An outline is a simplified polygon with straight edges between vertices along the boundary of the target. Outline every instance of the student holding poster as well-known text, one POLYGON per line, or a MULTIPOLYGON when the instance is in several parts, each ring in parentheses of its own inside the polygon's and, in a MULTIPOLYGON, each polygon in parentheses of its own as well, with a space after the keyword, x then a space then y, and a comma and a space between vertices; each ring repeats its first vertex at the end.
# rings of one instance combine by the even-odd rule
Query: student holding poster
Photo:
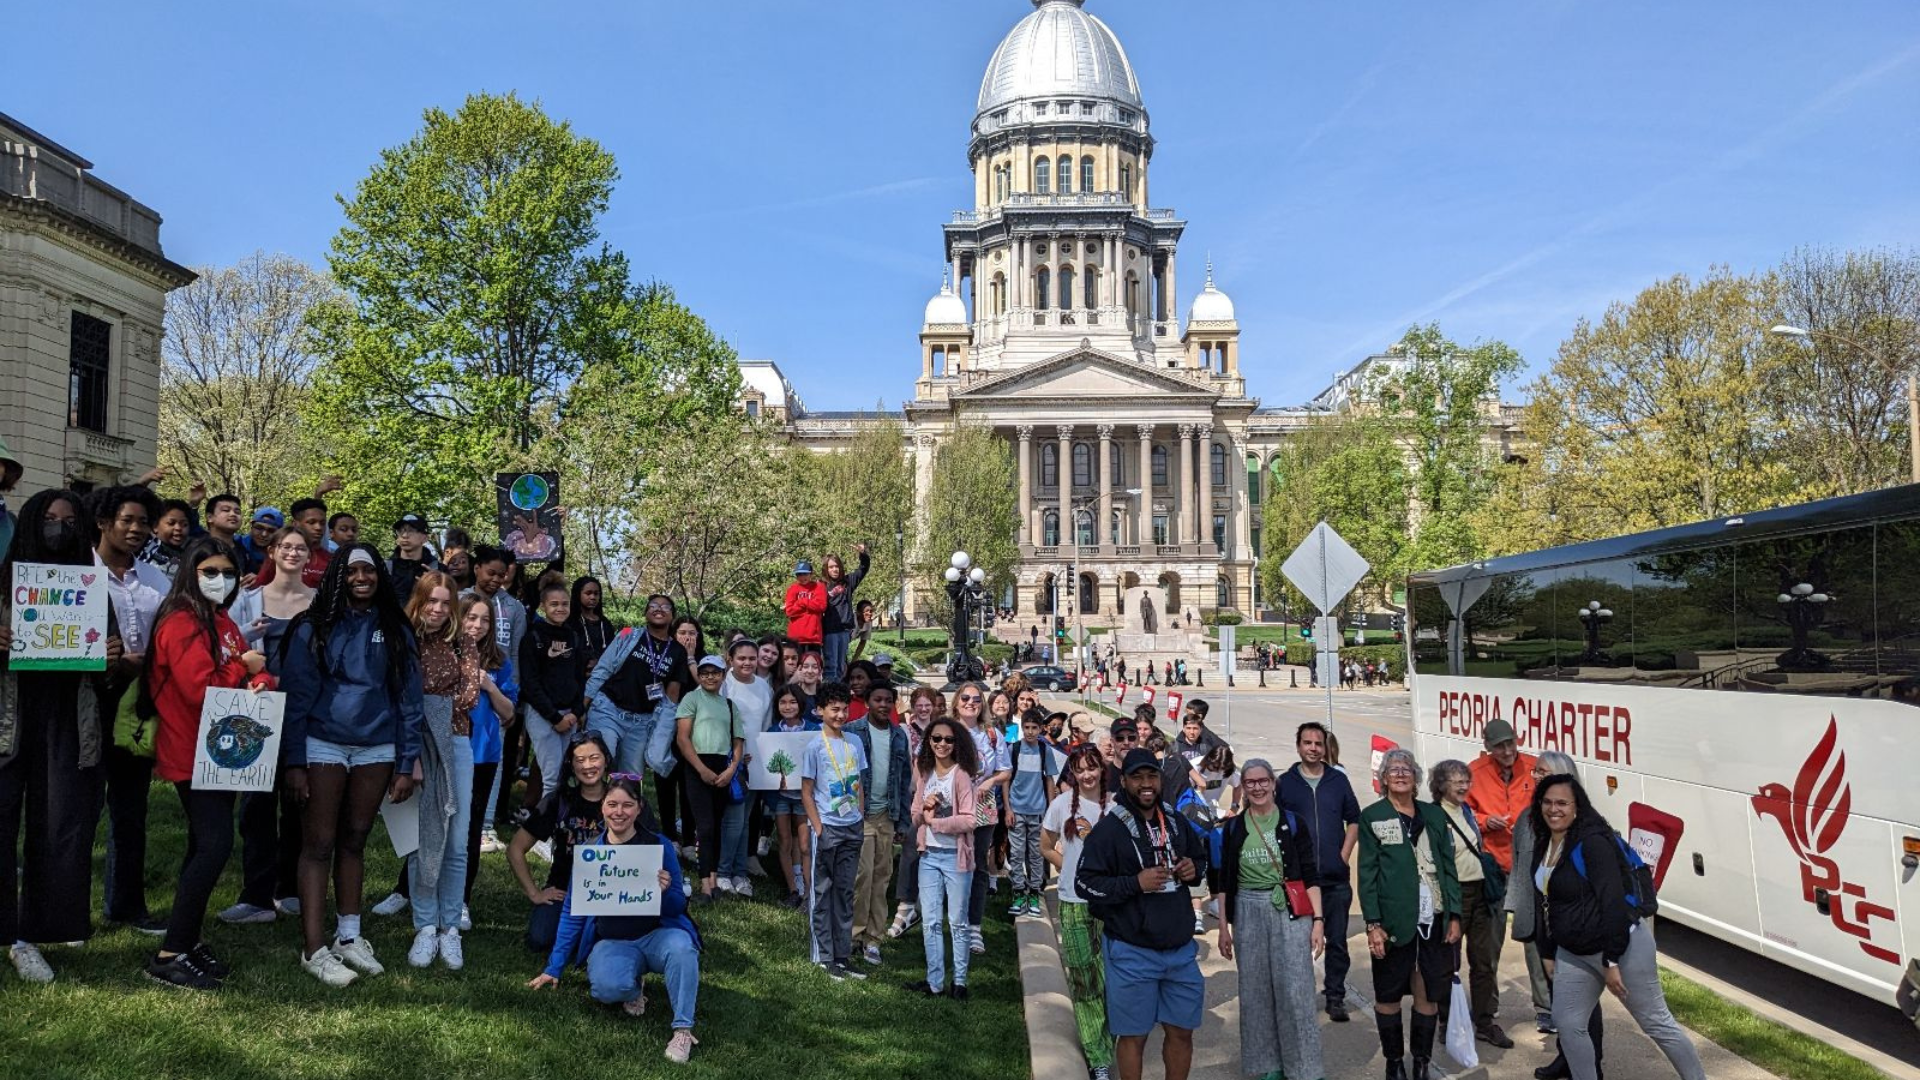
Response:
POLYGON ((185 989, 217 990, 229 971, 216 957, 201 937, 209 900, 232 851, 236 794, 230 790, 199 790, 192 783, 204 701, 210 687, 241 688, 265 667, 265 656, 249 648, 227 611, 238 589, 239 556, 227 542, 209 537, 195 541, 181 557, 171 589, 161 605, 137 690, 136 710, 156 715, 155 772, 176 787, 188 826, 187 850, 161 949, 145 964, 146 975, 158 982, 185 989))
MULTIPOLYGON (((644 976, 652 971, 664 975, 671 1009, 673 1034, 664 1053, 674 1063, 686 1063, 698 1041, 692 1033, 700 979, 700 932, 687 914, 687 898, 676 850, 642 824, 641 776, 619 772, 610 776, 600 808, 607 828, 594 845, 646 845, 660 848, 661 866, 657 879, 659 897, 657 914, 583 916, 572 913, 576 893, 570 882, 567 908, 545 970, 527 984, 534 989, 557 985, 569 961, 585 965, 593 999, 604 1004, 619 1004, 627 1015, 636 1017, 645 1014, 644 976)), ((579 859, 591 844, 575 851, 579 859)))

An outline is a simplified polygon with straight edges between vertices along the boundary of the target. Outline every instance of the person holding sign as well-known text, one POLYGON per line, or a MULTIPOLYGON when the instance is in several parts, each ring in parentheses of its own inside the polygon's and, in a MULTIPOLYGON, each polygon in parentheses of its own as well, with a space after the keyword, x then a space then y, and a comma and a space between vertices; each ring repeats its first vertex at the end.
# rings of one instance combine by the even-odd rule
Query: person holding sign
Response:
POLYGON ((412 629, 388 582, 384 565, 370 545, 356 542, 342 547, 322 579, 316 599, 291 632, 284 661, 288 787, 306 806, 299 878, 303 937, 302 968, 330 987, 345 987, 359 974, 378 975, 385 970, 360 932, 365 844, 384 798, 402 803, 413 794, 412 767, 419 754, 424 719, 420 672, 412 629), (330 946, 323 932, 329 877, 333 878, 340 920, 330 946))
POLYGON ((211 896, 233 848, 236 793, 231 790, 198 790, 192 784, 204 702, 210 687, 241 688, 264 670, 265 655, 250 648, 227 612, 238 589, 239 557, 228 543, 209 537, 194 541, 182 555, 172 587, 162 604, 137 690, 136 710, 158 716, 154 744, 156 774, 176 787, 187 823, 187 849, 161 949, 144 966, 149 978, 167 985, 194 990, 217 990, 229 972, 201 937, 211 896))
MULTIPOLYGON (((17 531, 0 571, 6 620, 0 622, 0 657, 7 661, 0 688, 0 944, 10 945, 10 958, 22 979, 49 983, 55 975, 33 942, 65 942, 89 938, 93 839, 100 791, 97 768, 112 727, 112 716, 102 716, 102 703, 111 701, 104 672, 79 670, 23 670, 19 655, 23 644, 17 635, 33 602, 21 599, 17 580, 30 566, 91 567, 90 522, 72 491, 50 490, 37 493, 20 508, 17 531)), ((93 626, 76 632, 101 634, 105 665, 118 664, 123 650, 110 612, 103 627, 93 626)), ((64 596, 78 606, 81 597, 64 596)))
POLYGON ((579 891, 570 883, 558 933, 545 970, 527 984, 535 990, 558 984, 569 961, 585 965, 593 1000, 619 1005, 628 1016, 642 1016, 647 1005, 642 986, 644 976, 652 971, 664 975, 672 1013, 672 1035, 664 1055, 674 1063, 686 1063, 699 1040, 693 1034, 700 975, 699 960, 701 941, 698 929, 687 914, 687 900, 676 850, 642 824, 641 777, 627 772, 610 775, 600 809, 607 828, 598 838, 575 853, 582 857, 594 845, 641 845, 659 848, 661 867, 657 875, 657 899, 648 898, 653 914, 584 916, 572 913, 579 891))

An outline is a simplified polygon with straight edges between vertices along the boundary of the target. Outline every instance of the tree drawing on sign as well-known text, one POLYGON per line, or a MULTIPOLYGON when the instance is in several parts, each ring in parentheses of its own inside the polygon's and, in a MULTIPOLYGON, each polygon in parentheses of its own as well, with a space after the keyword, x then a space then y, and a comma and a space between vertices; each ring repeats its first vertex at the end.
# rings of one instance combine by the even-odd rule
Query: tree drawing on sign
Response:
POLYGON ((788 776, 797 770, 797 764, 785 750, 777 750, 767 763, 767 769, 780 777, 780 789, 785 790, 788 776))

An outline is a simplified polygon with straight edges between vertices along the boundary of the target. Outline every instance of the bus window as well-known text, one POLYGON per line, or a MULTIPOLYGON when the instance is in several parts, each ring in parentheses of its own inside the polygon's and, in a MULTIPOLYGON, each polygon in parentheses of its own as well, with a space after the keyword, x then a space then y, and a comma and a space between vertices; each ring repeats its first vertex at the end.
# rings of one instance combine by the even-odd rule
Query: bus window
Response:
POLYGON ((1719 673, 1737 665, 1733 552, 1727 549, 1665 553, 1636 560, 1632 577, 1634 666, 1644 684, 1677 687, 1712 687, 1719 673))
POLYGON ((1453 675, 1448 666, 1448 636, 1451 617, 1439 588, 1432 586, 1417 586, 1410 590, 1409 599, 1413 636, 1412 651, 1416 673, 1426 675, 1453 675))
POLYGON ((1554 619, 1559 679, 1589 681, 1625 681, 1634 666, 1634 620, 1633 591, 1634 569, 1632 561, 1623 559, 1560 569, 1556 574, 1554 619))
POLYGON ((1875 616, 1879 671, 1883 679, 1891 679, 1886 696, 1910 704, 1920 704, 1920 520, 1882 523, 1877 527, 1875 550, 1875 616))
POLYGON ((1739 545, 1735 550, 1738 562, 1737 663, 1718 682, 1741 689, 1781 692, 1857 695, 1874 692, 1880 686, 1875 645, 1873 527, 1867 526, 1823 533, 1776 538, 1739 545))
POLYGON ((1555 664, 1552 571, 1514 573, 1497 577, 1466 614, 1466 646, 1462 675, 1491 677, 1548 677, 1555 664))

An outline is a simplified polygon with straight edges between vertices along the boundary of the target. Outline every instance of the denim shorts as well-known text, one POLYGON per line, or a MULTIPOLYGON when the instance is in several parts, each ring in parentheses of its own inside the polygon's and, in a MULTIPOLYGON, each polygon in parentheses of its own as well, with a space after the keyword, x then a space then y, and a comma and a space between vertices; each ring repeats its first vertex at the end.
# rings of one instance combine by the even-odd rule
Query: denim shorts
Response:
POLYGON ((798 794, 783 794, 777 791, 761 792, 761 803, 775 816, 805 816, 804 806, 798 794))
POLYGON ((1193 942, 1166 951, 1138 947, 1108 936, 1104 940, 1107 1011, 1110 1031, 1117 1036, 1146 1036, 1158 1023, 1194 1031, 1202 1025, 1205 988, 1193 942))
POLYGON ((367 746, 352 746, 334 743, 310 736, 307 741, 307 766, 336 765, 352 770, 359 767, 394 763, 396 759, 396 747, 392 742, 367 746))

